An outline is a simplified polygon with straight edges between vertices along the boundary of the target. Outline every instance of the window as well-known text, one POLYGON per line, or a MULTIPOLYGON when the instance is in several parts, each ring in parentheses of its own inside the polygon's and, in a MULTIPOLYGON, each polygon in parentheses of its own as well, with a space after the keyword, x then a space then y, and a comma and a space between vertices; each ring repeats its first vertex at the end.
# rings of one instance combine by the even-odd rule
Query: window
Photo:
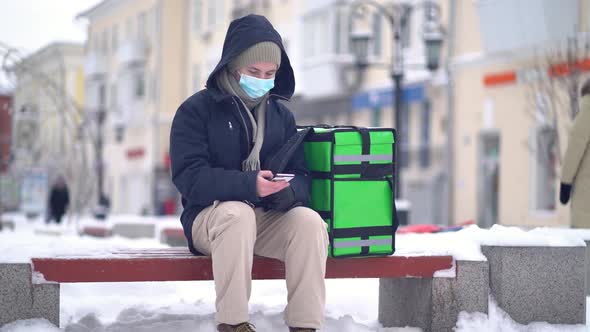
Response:
POLYGON ((139 99, 145 96, 145 83, 144 74, 143 72, 139 72, 135 74, 134 75, 134 94, 137 99, 139 99))
POLYGON ((546 42, 563 40, 572 35, 579 29, 581 16, 579 15, 580 1, 576 0, 563 0, 559 1, 549 0, 497 0, 493 1, 479 1, 473 2, 479 18, 479 25, 482 43, 485 51, 492 52, 503 51, 528 47, 548 43, 546 42), (498 17, 502 17, 502 24, 498 24, 498 17))
POLYGON ((192 80, 193 86, 193 91, 195 92, 200 90, 201 89, 200 82, 201 78, 200 69, 200 65, 198 64, 194 64, 193 67, 193 82, 192 80))
POLYGON ((216 12, 216 5, 218 0, 209 0, 208 3, 208 12, 207 10, 208 24, 209 28, 210 28, 214 27, 217 23, 216 21, 217 17, 216 12))
POLYGON ((335 29, 334 48, 335 53, 338 54, 342 52, 343 48, 343 44, 342 37, 343 39, 342 28, 343 22, 344 20, 342 12, 343 9, 339 7, 336 7, 335 20, 334 25, 335 29))
POLYGON ((132 17, 129 17, 126 22, 126 38, 124 38, 128 41, 133 39, 133 21, 132 17))
POLYGON ((101 50, 103 54, 108 54, 108 41, 109 43, 108 36, 108 32, 109 31, 105 30, 102 32, 101 41, 101 50))
POLYGON ((382 111, 381 107, 377 106, 376 106, 372 109, 371 114, 371 126, 374 127, 380 127, 381 125, 381 115, 382 111))
POLYGON ((375 56, 382 56, 382 25, 383 27, 382 20, 382 14, 377 12, 373 14, 373 23, 372 46, 372 51, 375 56))
POLYGON ((151 98, 153 101, 157 101, 159 97, 159 85, 158 87, 159 82, 156 76, 157 75, 151 75, 151 85, 150 83, 151 98))
POLYGON ((225 15, 224 0, 218 0, 220 1, 215 1, 216 5, 216 9, 217 21, 216 19, 217 24, 224 24, 225 20, 225 15))
POLYGON ((197 32, 201 31, 202 27, 202 1, 200 0, 193 0, 193 6, 192 10, 193 14, 193 32, 197 32))
POLYGON ((534 149, 533 153, 534 157, 533 163, 534 173, 534 209, 539 211, 553 211, 556 207, 556 183, 557 179, 556 172, 556 157, 555 153, 556 147, 556 131, 552 128, 545 125, 541 125, 535 130, 534 139, 534 149))
POLYGON ((104 84, 101 84, 98 89, 98 106, 99 108, 103 108, 106 104, 106 88, 104 84))
POLYGON ((501 173, 500 164, 500 136, 498 131, 482 131, 479 137, 479 154, 478 187, 478 213, 479 225, 485 227, 490 227, 498 222, 499 211, 500 177, 501 173))
POLYGON ((112 83, 110 89, 110 105, 111 111, 116 111, 118 103, 117 98, 118 98, 117 93, 117 87, 116 83, 112 83))
POLYGON ((398 131, 397 134, 399 138, 400 145, 398 146, 399 150, 398 157, 400 160, 398 161, 402 169, 409 167, 410 163, 409 142, 410 137, 409 133, 410 127, 410 106, 406 101, 403 105, 399 120, 402 128, 401 132, 398 131))
POLYGON ((422 115, 420 119, 420 123, 421 139, 419 151, 419 159, 420 167, 424 168, 428 168, 431 162, 430 157, 430 144, 431 146, 430 137, 431 115, 431 105, 429 100, 425 100, 422 105, 422 115))
POLYGON ((401 40, 402 48, 407 49, 405 48, 410 48, 412 45, 412 34, 413 30, 412 19, 413 14, 411 12, 410 14, 405 17, 407 17, 402 27, 401 36, 401 40))
POLYGON ((118 40, 119 34, 118 27, 119 26, 115 25, 112 30, 112 42, 111 47, 113 51, 116 51, 118 48, 118 40))
POLYGON ((137 25, 137 38, 139 38, 140 39, 145 37, 146 33, 146 14, 145 12, 141 12, 138 16, 137 25))

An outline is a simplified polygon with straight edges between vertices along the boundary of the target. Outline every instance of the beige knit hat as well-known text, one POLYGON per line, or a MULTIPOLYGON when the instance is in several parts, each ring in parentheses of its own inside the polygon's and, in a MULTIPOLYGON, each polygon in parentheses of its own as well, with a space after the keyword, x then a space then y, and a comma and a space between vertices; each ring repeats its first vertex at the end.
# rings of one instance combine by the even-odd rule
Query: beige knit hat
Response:
POLYGON ((228 65, 229 70, 233 72, 238 69, 242 68, 257 62, 269 62, 277 64, 277 68, 280 67, 281 61, 281 50, 277 44, 269 41, 265 41, 253 45, 234 58, 228 65))

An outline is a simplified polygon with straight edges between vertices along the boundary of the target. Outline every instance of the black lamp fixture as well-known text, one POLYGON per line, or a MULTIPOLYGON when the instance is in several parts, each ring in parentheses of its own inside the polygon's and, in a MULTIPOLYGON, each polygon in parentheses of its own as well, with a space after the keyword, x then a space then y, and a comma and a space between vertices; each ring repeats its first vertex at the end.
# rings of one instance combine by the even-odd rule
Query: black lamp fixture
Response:
MULTIPOLYGON (((412 4, 405 3, 401 4, 396 3, 387 5, 375 0, 357 0, 350 3, 351 13, 349 21, 351 32, 349 38, 357 69, 359 73, 358 80, 362 80, 362 74, 369 65, 368 56, 371 37, 371 32, 360 32, 353 29, 355 19, 366 16, 368 7, 373 7, 377 13, 385 17, 391 28, 393 39, 391 44, 392 50, 391 76, 393 83, 392 93, 395 116, 394 128, 396 128, 398 135, 397 139, 402 147, 405 142, 401 141, 406 129, 401 121, 403 110, 403 99, 404 55, 402 41, 402 37, 408 28, 407 24, 414 8, 421 6, 424 10, 424 23, 422 27, 422 35, 425 46, 426 67, 431 72, 437 70, 440 64, 439 58, 441 54, 444 31, 440 22, 440 6, 432 0, 425 0, 412 4)), ((398 172, 396 179, 395 194, 397 198, 401 197, 401 172, 398 172)), ((356 86, 360 86, 361 82, 357 82, 356 86)))
POLYGON ((369 63, 368 60, 368 53, 370 40, 372 39, 371 33, 368 31, 353 31, 350 36, 351 47, 355 58, 355 64, 359 69, 363 69, 367 67, 369 63))
POLYGON ((442 46, 444 35, 444 31, 440 22, 437 11, 432 3, 428 3, 425 15, 425 21, 423 25, 423 35, 422 35, 425 46, 426 66, 429 71, 435 71, 439 68, 442 46))

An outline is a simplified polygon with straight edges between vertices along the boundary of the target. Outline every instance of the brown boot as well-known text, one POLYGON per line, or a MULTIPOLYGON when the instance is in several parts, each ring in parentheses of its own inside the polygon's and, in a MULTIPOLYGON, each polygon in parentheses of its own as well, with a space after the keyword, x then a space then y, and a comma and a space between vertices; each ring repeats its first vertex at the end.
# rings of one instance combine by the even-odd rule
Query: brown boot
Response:
POLYGON ((315 332, 316 330, 317 329, 307 328, 299 328, 289 327, 289 331, 292 332, 315 332))
POLYGON ((222 324, 224 323, 217 325, 217 330, 220 332, 256 332, 255 327, 254 325, 248 322, 244 322, 236 325, 222 324))

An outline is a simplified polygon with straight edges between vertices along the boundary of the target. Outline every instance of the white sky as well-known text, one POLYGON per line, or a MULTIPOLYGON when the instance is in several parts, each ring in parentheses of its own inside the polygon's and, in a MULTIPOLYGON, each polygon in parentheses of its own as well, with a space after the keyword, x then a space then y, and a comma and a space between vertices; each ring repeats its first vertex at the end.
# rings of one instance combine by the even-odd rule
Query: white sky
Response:
POLYGON ((28 53, 36 50, 54 41, 74 41, 83 42, 86 38, 85 25, 84 20, 74 21, 76 15, 100 2, 100 0, 0 0, 0 41, 28 53))

